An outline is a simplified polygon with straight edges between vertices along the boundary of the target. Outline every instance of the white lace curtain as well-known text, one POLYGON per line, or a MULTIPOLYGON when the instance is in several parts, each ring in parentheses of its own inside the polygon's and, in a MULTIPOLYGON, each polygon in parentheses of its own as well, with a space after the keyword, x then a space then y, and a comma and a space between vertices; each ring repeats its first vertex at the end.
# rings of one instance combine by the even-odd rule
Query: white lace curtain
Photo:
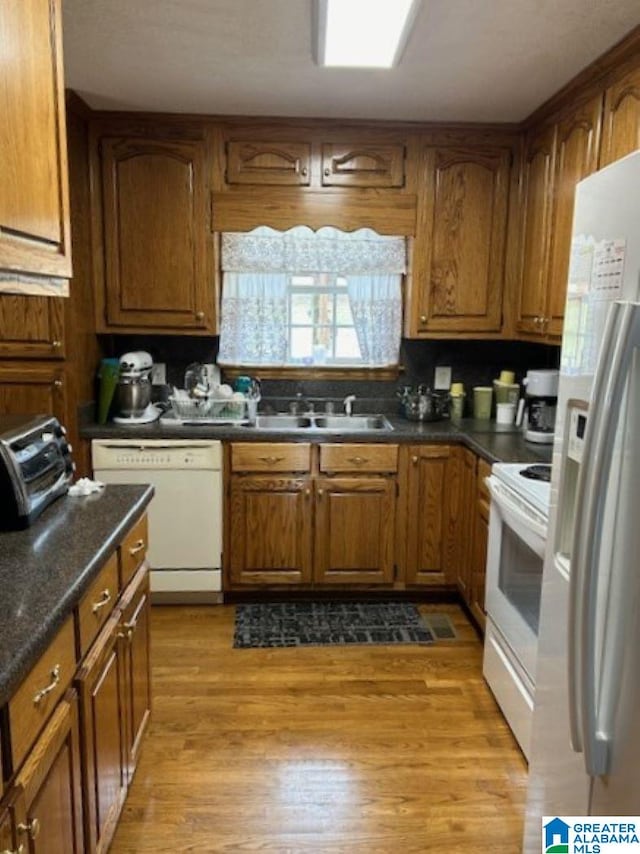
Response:
POLYGON ((222 237, 222 267, 223 273, 220 348, 218 360, 222 365, 281 366, 287 364, 288 318, 288 287, 291 275, 310 273, 334 273, 347 279, 347 288, 355 328, 364 364, 372 367, 397 365, 401 333, 401 278, 406 269, 406 247, 404 238, 379 235, 371 229, 344 232, 332 227, 322 228, 315 232, 308 227, 300 226, 283 233, 264 226, 247 233, 225 233, 222 237))

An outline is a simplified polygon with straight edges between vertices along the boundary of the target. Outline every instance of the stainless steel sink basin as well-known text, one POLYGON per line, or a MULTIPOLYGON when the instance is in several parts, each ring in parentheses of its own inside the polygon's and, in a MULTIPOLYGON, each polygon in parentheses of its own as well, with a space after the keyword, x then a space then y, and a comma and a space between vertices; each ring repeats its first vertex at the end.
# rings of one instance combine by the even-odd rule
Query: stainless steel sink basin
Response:
POLYGON ((341 415, 331 415, 327 416, 319 416, 315 417, 315 425, 317 429, 349 432, 354 431, 391 430, 394 429, 384 416, 380 415, 372 415, 368 416, 362 415, 351 416, 341 415))
POLYGON ((338 415, 326 415, 315 414, 307 416, 297 416, 284 414, 258 415, 255 425, 250 425, 262 430, 302 431, 353 432, 376 431, 390 431, 394 428, 383 415, 358 415, 354 416, 338 415))
POLYGON ((255 427, 260 429, 271 430, 309 429, 312 425, 312 419, 305 416, 283 415, 258 415, 256 419, 255 427))

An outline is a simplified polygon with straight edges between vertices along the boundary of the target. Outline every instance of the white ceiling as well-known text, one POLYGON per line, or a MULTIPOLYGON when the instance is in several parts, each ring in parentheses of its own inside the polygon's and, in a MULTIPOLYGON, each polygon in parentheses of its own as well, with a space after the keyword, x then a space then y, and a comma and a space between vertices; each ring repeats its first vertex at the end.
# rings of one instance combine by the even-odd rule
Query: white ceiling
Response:
POLYGON ((400 66, 390 71, 324 69, 313 64, 311 40, 311 0, 63 0, 66 82, 95 108, 216 114, 467 121, 519 121, 640 22, 639 0, 424 0, 400 66))

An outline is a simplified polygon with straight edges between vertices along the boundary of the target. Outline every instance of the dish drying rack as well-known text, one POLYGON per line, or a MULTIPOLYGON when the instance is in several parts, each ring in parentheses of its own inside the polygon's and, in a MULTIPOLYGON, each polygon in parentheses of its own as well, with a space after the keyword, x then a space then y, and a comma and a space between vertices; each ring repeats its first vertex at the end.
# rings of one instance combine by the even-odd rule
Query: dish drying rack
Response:
POLYGON ((212 424, 220 424, 241 423, 247 421, 247 398, 242 400, 214 397, 193 398, 175 394, 169 397, 171 409, 179 422, 194 422, 212 424))

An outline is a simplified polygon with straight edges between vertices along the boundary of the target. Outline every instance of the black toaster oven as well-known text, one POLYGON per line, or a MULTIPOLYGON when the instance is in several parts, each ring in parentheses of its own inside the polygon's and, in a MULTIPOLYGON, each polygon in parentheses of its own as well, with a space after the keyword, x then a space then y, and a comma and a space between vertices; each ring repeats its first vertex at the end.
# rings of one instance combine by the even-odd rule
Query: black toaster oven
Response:
POLYGON ((66 430, 54 416, 20 416, 0 415, 0 529, 11 530, 28 527, 51 502, 68 491, 75 467, 71 457, 71 447, 66 438, 66 430))

